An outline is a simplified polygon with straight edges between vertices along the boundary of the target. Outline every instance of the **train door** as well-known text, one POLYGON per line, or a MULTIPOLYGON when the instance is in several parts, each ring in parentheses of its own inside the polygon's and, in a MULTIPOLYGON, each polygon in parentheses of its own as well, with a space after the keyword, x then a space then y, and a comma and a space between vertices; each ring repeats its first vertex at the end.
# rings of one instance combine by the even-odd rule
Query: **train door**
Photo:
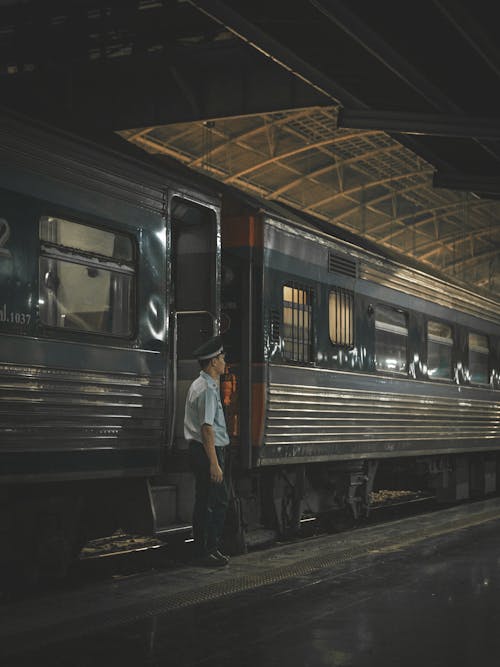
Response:
POLYGON ((173 290, 172 319, 172 379, 173 415, 171 436, 169 446, 174 449, 183 449, 186 445, 183 436, 184 409, 186 394, 190 384, 199 375, 199 365, 192 352, 205 340, 218 332, 220 304, 220 243, 219 222, 216 209, 199 204, 179 196, 173 196, 170 203, 172 255, 172 286, 173 290))

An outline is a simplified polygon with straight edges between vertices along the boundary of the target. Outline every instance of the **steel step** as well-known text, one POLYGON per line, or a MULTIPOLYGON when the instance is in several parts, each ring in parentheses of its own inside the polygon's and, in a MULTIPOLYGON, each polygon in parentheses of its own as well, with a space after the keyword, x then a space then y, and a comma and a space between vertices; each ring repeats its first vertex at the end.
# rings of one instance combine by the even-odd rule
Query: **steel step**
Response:
POLYGON ((177 509, 177 487, 174 485, 155 485, 148 481, 148 486, 154 525, 154 533, 158 534, 162 533, 176 523, 177 509))

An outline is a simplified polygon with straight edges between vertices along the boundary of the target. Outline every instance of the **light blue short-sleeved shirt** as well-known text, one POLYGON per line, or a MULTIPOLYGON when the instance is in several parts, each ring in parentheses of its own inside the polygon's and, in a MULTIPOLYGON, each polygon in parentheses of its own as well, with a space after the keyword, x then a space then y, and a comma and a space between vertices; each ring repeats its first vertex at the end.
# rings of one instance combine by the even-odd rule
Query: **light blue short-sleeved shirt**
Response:
POLYGON ((188 391, 185 408, 184 429, 184 436, 186 440, 195 440, 203 443, 201 429, 203 424, 207 424, 213 427, 215 439, 215 446, 221 447, 230 444, 222 406, 219 387, 212 377, 202 370, 199 376, 191 385, 188 391))

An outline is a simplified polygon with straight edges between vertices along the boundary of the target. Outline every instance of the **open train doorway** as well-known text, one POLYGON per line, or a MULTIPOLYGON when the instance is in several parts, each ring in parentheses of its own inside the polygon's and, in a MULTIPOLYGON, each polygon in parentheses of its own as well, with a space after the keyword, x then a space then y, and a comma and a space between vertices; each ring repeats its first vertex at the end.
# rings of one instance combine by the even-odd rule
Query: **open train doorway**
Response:
POLYGON ((172 257, 172 281, 173 297, 172 310, 172 391, 174 412, 172 423, 172 430, 169 446, 175 450, 184 449, 186 445, 183 435, 183 424, 185 399, 188 388, 199 372, 198 362, 193 357, 193 350, 212 335, 218 333, 220 302, 220 271, 221 261, 219 223, 217 210, 180 196, 173 196, 170 202, 172 257))

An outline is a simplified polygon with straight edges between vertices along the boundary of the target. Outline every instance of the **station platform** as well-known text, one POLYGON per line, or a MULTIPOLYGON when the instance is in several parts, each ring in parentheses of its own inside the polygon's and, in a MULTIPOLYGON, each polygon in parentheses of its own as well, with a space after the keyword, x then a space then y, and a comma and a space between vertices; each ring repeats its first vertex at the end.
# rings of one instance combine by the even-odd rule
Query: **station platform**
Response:
POLYGON ((81 590, 54 593, 43 598, 0 604, 0 646, 2 667, 21 665, 170 665, 177 667, 192 665, 276 665, 294 667, 365 665, 446 666, 493 664, 500 659, 500 604, 500 499, 495 498, 335 535, 305 540, 234 558, 226 569, 212 570, 185 566, 92 585, 81 590))

